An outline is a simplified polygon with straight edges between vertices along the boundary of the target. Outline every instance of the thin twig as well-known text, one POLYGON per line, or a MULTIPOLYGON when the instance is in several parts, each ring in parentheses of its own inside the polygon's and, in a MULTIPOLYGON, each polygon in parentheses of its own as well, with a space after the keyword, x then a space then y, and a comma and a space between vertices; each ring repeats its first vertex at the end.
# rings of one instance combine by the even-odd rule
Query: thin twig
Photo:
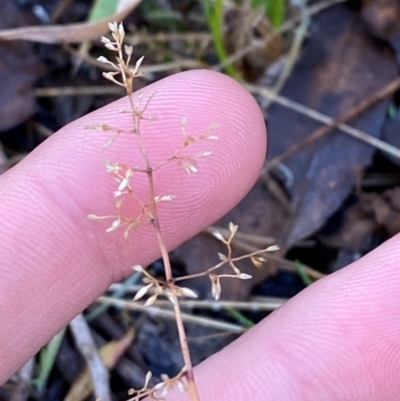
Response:
MULTIPOLYGON (((136 117, 132 96, 132 92, 128 91, 128 97, 131 105, 134 127, 139 141, 139 145, 145 162, 149 187, 152 219, 151 220, 156 232, 157 239, 161 253, 164 266, 166 281, 170 286, 171 298, 174 310, 173 315, 176 321, 183 358, 187 370, 186 375, 188 387, 188 391, 193 401, 200 401, 200 399, 194 377, 193 370, 193 366, 189 349, 178 298, 176 287, 174 284, 172 270, 168 252, 161 231, 161 227, 155 200, 156 196, 154 183, 153 170, 141 135, 139 123, 141 119, 136 117)), ((145 111, 143 110, 141 114, 145 111)))
MULTIPOLYGON (((281 91, 285 83, 291 74, 297 60, 302 45, 307 33, 310 22, 310 18, 306 15, 305 11, 301 11, 305 14, 298 28, 296 28, 295 35, 289 52, 286 58, 283 69, 275 85, 273 86, 272 91, 277 94, 281 91)), ((266 105, 267 110, 272 103, 272 102, 266 105)))
MULTIPOLYGON (((145 74, 149 74, 174 70, 190 69, 203 68, 208 68, 208 65, 203 62, 199 60, 193 59, 180 59, 169 62, 161 63, 150 65, 145 65, 141 67, 141 71, 145 74)), ((64 47, 68 52, 74 56, 78 57, 82 57, 82 60, 105 71, 114 71, 111 67, 106 64, 100 62, 96 59, 89 55, 80 55, 76 49, 69 45, 65 43, 64 47)), ((141 78, 147 78, 145 76, 141 78)))
MULTIPOLYGON (((112 297, 101 296, 96 300, 99 302, 134 311, 146 313, 152 316, 159 316, 176 320, 175 312, 153 306, 147 307, 136 302, 129 301, 111 298, 112 297)), ((247 330, 241 326, 212 319, 184 313, 181 313, 181 317, 185 322, 197 324, 212 328, 234 333, 242 333, 247 330)))
POLYGON ((71 321, 69 326, 74 337, 76 345, 86 362, 92 379, 93 387, 96 397, 102 401, 111 401, 111 397, 108 376, 108 371, 103 362, 100 356, 91 334, 88 326, 82 314, 80 314, 71 321))
MULTIPOLYGON (((287 300, 283 298, 266 297, 263 301, 256 302, 251 300, 247 301, 229 301, 221 300, 217 301, 213 300, 195 300, 189 299, 180 301, 180 307, 192 309, 194 308, 199 309, 204 309, 216 311, 228 308, 234 308, 240 310, 263 311, 272 311, 283 305, 287 300)), ((123 289, 132 294, 136 293, 144 286, 140 285, 134 285, 127 287, 120 283, 114 283, 108 289, 112 291, 123 289)), ((165 307, 171 304, 169 300, 160 300, 158 299, 152 304, 157 307, 165 307)), ((111 296, 106 298, 119 299, 111 296)))
POLYGON ((153 34, 146 32, 139 32, 131 35, 127 35, 125 41, 133 46, 137 46, 138 44, 147 43, 153 44, 157 42, 169 42, 176 41, 195 42, 199 41, 202 42, 206 41, 211 42, 213 37, 210 32, 186 32, 182 33, 178 32, 162 32, 153 34))
POLYGON ((65 87, 55 87, 37 88, 33 91, 36 97, 48 97, 71 96, 94 95, 122 95, 124 92, 122 88, 116 86, 106 85, 99 85, 97 86, 87 86, 65 87))
MULTIPOLYGON (((281 163, 286 158, 308 145, 320 139, 330 132, 334 129, 339 127, 344 123, 356 117, 380 101, 397 91, 400 87, 400 77, 398 77, 383 88, 379 90, 366 99, 365 99, 355 106, 337 118, 333 119, 330 124, 319 128, 301 141, 293 145, 287 150, 267 163, 264 170, 267 171, 281 163)), ((400 158, 400 150, 396 148, 396 157, 400 158)), ((388 144, 380 140, 386 147, 388 144)), ((370 139, 374 138, 375 137, 370 136, 370 139)), ((382 150, 386 150, 381 148, 380 148, 382 150)))
POLYGON ((55 24, 63 14, 66 10, 72 3, 75 0, 62 0, 62 1, 58 3, 51 16, 50 19, 49 23, 51 24, 55 24))
MULTIPOLYGON (((343 123, 339 121, 338 123, 332 118, 313 109, 279 95, 277 95, 267 88, 246 83, 242 83, 250 92, 258 94, 267 98, 285 107, 307 116, 315 120, 323 123, 329 126, 329 130, 335 128, 374 147, 395 157, 400 159, 400 149, 387 143, 364 132, 343 123)), ((386 97, 397 90, 400 85, 400 78, 399 77, 379 92, 384 92, 383 97, 373 99, 369 98, 368 100, 373 102, 367 106, 369 107, 374 103, 386 97)), ((359 109, 356 113, 360 113, 359 109)), ((275 160, 273 165, 276 165, 275 160)), ((355 116, 346 117, 350 118, 355 116)))

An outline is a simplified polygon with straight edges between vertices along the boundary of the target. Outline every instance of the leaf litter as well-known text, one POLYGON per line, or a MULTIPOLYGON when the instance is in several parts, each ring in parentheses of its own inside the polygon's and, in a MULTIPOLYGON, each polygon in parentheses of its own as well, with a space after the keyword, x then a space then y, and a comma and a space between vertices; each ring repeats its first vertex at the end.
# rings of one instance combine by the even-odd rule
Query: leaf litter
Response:
MULTIPOLYGON (((282 248, 289 249, 300 241, 317 232, 341 206, 352 191, 357 181, 357 172, 372 164, 375 148, 335 130, 284 160, 271 174, 262 174, 256 186, 244 200, 218 224, 224 226, 229 221, 235 221, 243 232, 273 237, 282 248)), ((345 6, 337 5, 315 17, 311 25, 311 34, 293 71, 282 91, 282 96, 333 118, 338 117, 395 79, 398 73, 395 60, 388 50, 376 44, 365 29, 359 15, 345 6)), ((267 120, 268 138, 268 161, 280 155, 293 145, 301 141, 321 126, 307 116, 275 104, 269 109, 267 120)), ((183 245, 178 251, 191 273, 204 267, 214 255, 215 247, 208 238, 197 237, 193 241, 183 245), (200 249, 210 249, 209 254, 200 249)), ((390 99, 385 99, 371 107, 348 123, 374 137, 379 139, 390 99)), ((277 271, 278 264, 270 262, 268 267, 257 271, 253 280, 243 283, 238 289, 233 283, 224 291, 227 299, 244 299, 252 288, 277 271)), ((200 291, 204 293, 205 289, 198 283, 200 291)))

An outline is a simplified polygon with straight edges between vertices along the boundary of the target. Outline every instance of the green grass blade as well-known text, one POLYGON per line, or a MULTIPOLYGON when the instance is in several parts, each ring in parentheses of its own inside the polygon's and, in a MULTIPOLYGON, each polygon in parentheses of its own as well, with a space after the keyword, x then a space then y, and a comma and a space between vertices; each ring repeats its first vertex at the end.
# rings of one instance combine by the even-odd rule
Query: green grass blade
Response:
POLYGON ((283 23, 285 19, 286 9, 286 0, 252 0, 252 7, 257 8, 262 6, 265 7, 266 11, 271 23, 274 28, 279 28, 283 23))
POLYGON ((267 12, 269 17, 272 25, 275 28, 279 28, 283 23, 285 18, 286 8, 286 0, 270 0, 268 1, 267 12))
POLYGON ((249 328, 253 327, 256 324, 251 320, 249 319, 236 309, 232 307, 228 307, 230 308, 226 308, 226 310, 232 318, 233 317, 242 327, 249 328))
POLYGON ((63 339, 64 337, 66 328, 63 328, 59 333, 55 335, 45 347, 40 351, 39 358, 39 375, 36 379, 32 380, 32 384, 36 387, 39 393, 42 393, 46 386, 50 374, 53 369, 56 358, 63 339))
MULTIPOLYGON (((203 3, 208 24, 212 34, 216 53, 220 61, 220 62, 224 62, 228 57, 228 55, 224 43, 222 30, 223 22, 223 5, 222 0, 216 0, 213 3, 212 0, 203 0, 203 3)), ((229 64, 224 67, 224 68, 228 75, 234 78, 239 78, 240 75, 233 65, 229 64)))
POLYGON ((304 266, 300 261, 296 260, 295 263, 297 270, 298 273, 304 284, 304 285, 308 286, 312 284, 313 284, 314 281, 313 280, 307 273, 304 268, 304 266))

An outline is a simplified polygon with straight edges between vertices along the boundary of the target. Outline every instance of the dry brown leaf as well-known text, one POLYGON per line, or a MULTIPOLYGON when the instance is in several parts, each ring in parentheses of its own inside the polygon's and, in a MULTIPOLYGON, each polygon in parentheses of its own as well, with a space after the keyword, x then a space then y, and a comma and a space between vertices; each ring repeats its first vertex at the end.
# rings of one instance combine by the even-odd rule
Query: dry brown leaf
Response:
POLYGON ((398 40, 398 38, 400 31, 400 5, 398 0, 361 0, 361 16, 366 23, 370 31, 376 36, 391 43, 398 40))
POLYGON ((374 219, 387 233, 391 237, 400 232, 400 187, 387 190, 382 194, 372 193, 364 193, 361 199, 361 205, 365 211, 371 213, 374 219))
POLYGON ((361 201, 354 204, 348 207, 343 207, 341 211, 335 216, 334 221, 330 222, 325 229, 319 234, 318 238, 324 245, 351 253, 357 252, 362 253, 368 252, 371 248, 373 241, 373 237, 377 230, 377 225, 370 213, 366 209, 364 205, 363 197, 370 194, 361 194, 361 201))
POLYGON ((40 26, 34 26, 22 27, 10 29, 0 30, 0 40, 25 40, 44 43, 75 43, 93 40, 108 32, 108 23, 123 20, 134 8, 140 4, 142 0, 121 0, 116 13, 108 18, 94 23, 80 23, 60 25, 40 26))
MULTIPOLYGON (((130 345, 134 337, 134 332, 131 328, 120 340, 110 342, 101 347, 99 353, 104 364, 108 369, 112 369, 116 364, 118 360, 124 353, 130 345)), ((64 400, 65 401, 82 401, 88 397, 93 391, 93 387, 89 370, 85 368, 70 389, 64 400)))
MULTIPOLYGON (((315 17, 314 24, 323 34, 313 34, 305 47, 302 56, 282 92, 283 96, 335 118, 342 115, 353 106, 358 104, 392 81, 397 75, 396 63, 393 57, 371 40, 358 14, 342 5, 337 5, 315 17)), ((342 205, 357 181, 357 172, 370 164, 375 151, 372 147, 335 131, 283 161, 286 175, 281 174, 288 183, 286 187, 291 199, 292 216, 283 233, 267 232, 271 236, 275 237, 280 245, 289 247, 298 241, 312 234, 322 227, 330 216, 342 205)), ((306 117, 277 105, 273 105, 270 110, 270 115, 268 123, 269 135, 268 151, 270 159, 279 155, 294 144, 299 142, 320 126, 306 117)), ((350 122, 355 127, 374 137, 379 137, 390 98, 372 107, 350 122)), ((270 217, 276 221, 274 215, 270 217)))
MULTIPOLYGON (((278 179, 279 183, 267 176, 260 180, 246 198, 231 212, 219 222, 219 226, 226 227, 228 222, 232 221, 239 225, 241 232, 274 237, 283 250, 320 229, 331 215, 341 206, 356 182, 356 170, 370 164, 374 149, 356 140, 336 131, 322 140, 284 160, 284 166, 274 174, 278 179)), ((282 92, 283 96, 332 117, 338 117, 394 79, 397 73, 395 59, 373 42, 366 31, 358 14, 339 4, 323 12, 313 19, 313 31, 292 74, 282 92)), ((320 125, 311 119, 274 103, 269 111, 268 126, 268 152, 271 160, 315 131, 320 125)), ((199 236, 177 249, 177 255, 184 263, 189 274, 201 272, 215 263, 216 253, 223 252, 211 238, 199 236)), ((264 281, 277 267, 268 261, 263 268, 258 270, 251 266, 243 267, 242 271, 253 275, 253 279, 244 282, 232 280, 222 283, 222 298, 227 299, 245 299, 252 287, 264 281)), ((377 138, 386 113, 388 101, 384 101, 352 120, 350 124, 377 138)), ((206 279, 193 281, 193 287, 204 296, 208 294, 210 286, 206 279)))

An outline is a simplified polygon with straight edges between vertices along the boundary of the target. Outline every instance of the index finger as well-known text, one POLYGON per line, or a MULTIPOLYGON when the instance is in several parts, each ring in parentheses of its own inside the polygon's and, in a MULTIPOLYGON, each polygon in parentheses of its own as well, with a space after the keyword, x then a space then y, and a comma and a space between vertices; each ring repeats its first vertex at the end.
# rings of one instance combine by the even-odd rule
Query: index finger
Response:
MULTIPOLYGON (((91 132, 84 129, 87 124, 102 123, 126 129, 132 129, 131 116, 117 112, 122 108, 127 108, 127 99, 124 98, 66 126, 48 140, 18 165, 0 178, 0 214, 2 218, 0 229, 0 251, 2 263, 0 278, 0 308, 1 314, 0 337, 0 383, 8 377, 77 314, 87 306, 112 283, 131 272, 130 265, 147 264, 159 256, 156 239, 150 226, 140 225, 126 241, 120 232, 104 233, 109 223, 87 221, 87 215, 92 213, 106 215, 116 212, 113 194, 115 183, 104 171, 104 158, 122 163, 138 164, 142 160, 137 145, 126 136, 121 136, 106 153, 102 153, 101 149, 110 132, 91 132)), ((187 116, 187 129, 196 134, 213 123, 219 123, 218 141, 198 144, 197 151, 213 151, 213 156, 199 160, 198 174, 186 175, 179 166, 168 166, 155 175, 156 195, 176 195, 176 200, 160 207, 160 219, 164 238, 168 249, 172 249, 216 220, 240 200, 255 182, 265 156, 266 137, 264 120, 254 99, 236 82, 220 74, 204 71, 194 71, 176 75, 150 86, 143 91, 145 95, 156 89, 157 93, 148 106, 148 115, 157 115, 157 121, 143 121, 143 133, 150 158, 156 163, 169 157, 181 142, 180 121, 187 116)), ((135 181, 139 195, 148 196, 145 176, 135 181)), ((128 210, 134 213, 138 206, 131 205, 128 210)))

